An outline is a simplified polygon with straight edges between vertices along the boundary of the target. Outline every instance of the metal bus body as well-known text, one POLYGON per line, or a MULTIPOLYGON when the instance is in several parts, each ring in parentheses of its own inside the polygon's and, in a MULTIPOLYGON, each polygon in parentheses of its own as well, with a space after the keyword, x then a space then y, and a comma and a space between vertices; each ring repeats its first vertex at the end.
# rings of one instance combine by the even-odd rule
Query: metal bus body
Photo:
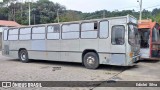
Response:
POLYGON ((8 56, 15 58, 21 58, 19 59, 23 61, 21 62, 26 62, 25 59, 45 60, 56 61, 72 62, 83 63, 88 68, 94 69, 98 67, 99 64, 103 64, 123 66, 130 66, 135 64, 133 63, 139 60, 140 44, 136 42, 134 42, 138 40, 137 39, 137 38, 131 36, 136 36, 138 35, 137 30, 138 32, 137 25, 137 20, 132 16, 128 15, 126 16, 116 17, 100 19, 89 20, 79 21, 46 24, 27 26, 16 28, 9 28, 8 30, 4 30, 3 33, 3 43, 2 48, 3 46, 2 53, 3 55, 8 56), (129 33, 129 29, 131 32, 133 33, 129 33), (131 39, 132 41, 131 43, 130 41, 131 39), (94 65, 96 62, 96 66, 94 65), (131 26, 132 28, 128 27, 131 26), (136 39, 136 40, 132 40, 133 39, 136 39))
POLYGON ((141 39, 141 51, 140 49, 141 54, 141 58, 144 59, 156 60, 160 60, 160 44, 159 39, 160 41, 159 37, 160 39, 159 30, 159 24, 155 22, 152 22, 152 20, 141 20, 143 21, 139 21, 138 28, 140 33, 141 39))

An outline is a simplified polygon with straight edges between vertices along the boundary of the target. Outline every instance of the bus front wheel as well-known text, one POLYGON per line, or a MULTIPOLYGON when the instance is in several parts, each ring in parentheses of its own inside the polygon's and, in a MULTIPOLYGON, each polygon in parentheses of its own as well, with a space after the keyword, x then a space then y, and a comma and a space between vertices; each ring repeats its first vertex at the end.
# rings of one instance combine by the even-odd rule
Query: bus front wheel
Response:
POLYGON ((94 69, 98 68, 99 64, 99 59, 97 54, 93 52, 89 52, 85 54, 83 58, 83 62, 86 68, 90 69, 94 69))
POLYGON ((21 50, 19 53, 19 58, 22 62, 27 63, 30 61, 28 57, 28 53, 27 50, 21 50))

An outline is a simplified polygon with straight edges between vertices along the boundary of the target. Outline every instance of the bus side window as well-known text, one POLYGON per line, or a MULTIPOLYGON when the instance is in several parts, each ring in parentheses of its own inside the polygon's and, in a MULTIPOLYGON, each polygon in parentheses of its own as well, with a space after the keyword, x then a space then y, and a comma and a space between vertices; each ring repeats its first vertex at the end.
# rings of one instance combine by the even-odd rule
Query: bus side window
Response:
POLYGON ((98 23, 96 22, 86 22, 88 23, 85 22, 81 24, 81 38, 89 38, 87 39, 97 38, 98 28, 98 23))
POLYGON ((32 28, 32 39, 41 40, 45 39, 45 26, 36 26, 32 28))
POLYGON ((94 30, 97 30, 98 29, 98 25, 97 22, 94 22, 94 30))
POLYGON ((9 30, 4 30, 3 35, 3 40, 7 40, 8 34, 7 35, 8 31, 9 30))
POLYGON ((109 34, 108 31, 109 33, 109 22, 107 21, 101 21, 100 24, 99 37, 102 38, 107 38, 109 34))
POLYGON ((51 25, 47 27, 47 39, 59 39, 60 37, 60 26, 58 25, 51 25))
POLYGON ((153 28, 152 33, 152 42, 154 42, 158 41, 158 36, 156 28, 153 28))
POLYGON ((29 27, 25 28, 20 28, 19 39, 20 40, 30 40, 31 38, 31 28, 29 27))
POLYGON ((79 23, 77 24, 78 23, 73 23, 71 24, 63 24, 62 27, 62 39, 78 39, 79 38, 79 34, 80 28, 79 23))
POLYGON ((123 45, 124 43, 125 29, 125 27, 121 25, 122 26, 118 25, 120 26, 113 26, 112 28, 112 32, 111 41, 113 45, 123 45))
POLYGON ((17 28, 13 29, 9 29, 8 40, 18 40, 18 33, 19 29, 17 28))

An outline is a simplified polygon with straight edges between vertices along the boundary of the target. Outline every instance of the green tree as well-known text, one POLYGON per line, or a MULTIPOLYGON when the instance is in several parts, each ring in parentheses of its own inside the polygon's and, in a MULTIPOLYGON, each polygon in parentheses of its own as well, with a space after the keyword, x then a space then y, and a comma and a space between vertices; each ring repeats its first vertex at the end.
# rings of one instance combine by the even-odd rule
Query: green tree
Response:
MULTIPOLYGON (((64 22, 80 20, 84 20, 102 18, 104 17, 109 18, 107 17, 123 16, 128 14, 132 15, 138 19, 139 19, 139 12, 138 12, 134 10, 125 10, 119 11, 117 10, 113 11, 101 10, 93 12, 87 13, 83 13, 79 11, 70 10, 66 10, 65 6, 61 5, 57 3, 52 2, 48 0, 39 0, 36 2, 30 2, 31 8, 31 24, 41 24, 50 23, 54 23, 58 21, 57 14, 58 12, 59 16, 60 22, 64 22)), ((28 25, 28 19, 29 7, 28 9, 29 2, 21 3, 23 2, 14 2, 18 0, 4 0, 4 2, 0 4, 1 5, 0 12, 0 19, 3 20, 14 20, 19 23, 21 24, 28 25)), ((159 23, 159 18, 160 8, 155 8, 153 11, 143 10, 142 18, 145 19, 149 18, 153 20, 154 21, 158 21, 159 23)))
MULTIPOLYGON (((59 16, 60 20, 60 22, 66 22, 73 21, 77 21, 81 19, 80 16, 79 12, 80 14, 81 12, 74 11, 72 10, 68 10, 67 12, 66 10, 64 14, 63 12, 63 14, 59 16)), ((57 22, 58 17, 56 17, 55 22, 57 22)))
POLYGON ((160 13, 157 13, 156 17, 155 15, 155 21, 159 23, 160 25, 160 13))

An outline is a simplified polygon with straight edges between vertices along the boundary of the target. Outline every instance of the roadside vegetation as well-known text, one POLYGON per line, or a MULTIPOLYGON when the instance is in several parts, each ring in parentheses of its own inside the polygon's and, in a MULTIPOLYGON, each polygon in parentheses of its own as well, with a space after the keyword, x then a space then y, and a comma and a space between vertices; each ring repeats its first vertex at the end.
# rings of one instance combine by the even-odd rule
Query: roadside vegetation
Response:
MULTIPOLYGON (((102 10, 89 13, 84 13, 80 11, 70 10, 66 10, 66 7, 58 3, 55 3, 48 0, 40 0, 36 2, 30 2, 31 8, 31 24, 41 24, 50 23, 54 23, 58 21, 57 14, 58 12, 59 16, 59 21, 62 22, 73 21, 80 20, 84 20, 100 18, 104 18, 118 16, 123 16, 129 14, 133 15, 134 17, 139 18, 139 12, 138 12, 134 10, 124 10, 120 11, 116 10, 114 11, 102 10)), ((12 20, 18 22, 19 24, 28 25, 28 10, 29 2, 18 2, 15 0, 4 0, 4 2, 2 3, 0 3, 0 20, 12 20)), ((145 19, 151 19, 154 21, 158 21, 156 22, 160 23, 160 8, 156 8, 151 11, 145 10, 144 8, 142 18, 145 19)))

